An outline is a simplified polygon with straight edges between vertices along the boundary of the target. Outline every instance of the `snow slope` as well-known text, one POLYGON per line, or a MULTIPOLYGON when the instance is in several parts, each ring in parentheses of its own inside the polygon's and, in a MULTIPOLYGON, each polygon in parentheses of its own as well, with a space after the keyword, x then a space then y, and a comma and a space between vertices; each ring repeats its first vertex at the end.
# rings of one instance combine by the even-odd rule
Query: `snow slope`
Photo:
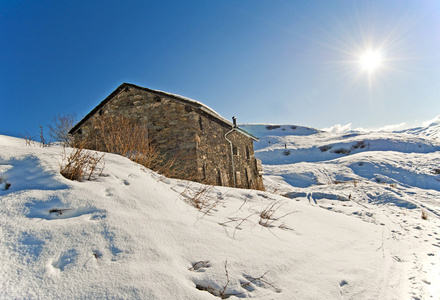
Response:
MULTIPOLYGON (((276 155, 265 164, 267 192, 208 186, 166 178, 117 155, 106 154, 101 176, 95 175, 90 181, 74 182, 61 177, 59 170, 63 150, 60 146, 44 147, 39 145, 27 146, 24 140, 0 135, 0 266, 0 298, 72 299, 85 298, 150 299, 217 299, 219 294, 233 298, 275 299, 434 299, 439 293, 440 222, 438 218, 436 177, 428 172, 436 163, 426 164, 424 155, 436 155, 437 143, 421 143, 422 139, 384 138, 389 145, 397 141, 396 149, 406 149, 406 144, 421 150, 417 153, 391 151, 377 160, 381 142, 374 146, 377 152, 354 150, 355 154, 345 156, 315 149, 317 145, 336 145, 347 148, 358 140, 359 136, 334 139, 322 131, 301 128, 302 144, 289 134, 262 137, 257 155, 267 152, 276 155), (298 163, 294 157, 294 149, 309 149, 316 158, 298 163), (428 220, 421 220, 421 206, 428 210, 428 220), (278 159, 293 159, 283 166, 278 159), (420 180, 413 177, 418 172, 426 177, 420 180), (282 154, 284 150, 291 150, 289 155, 282 154), (62 209, 62 214, 49 212, 62 209), (364 170, 373 170, 374 176, 364 170), (272 141, 268 147, 266 138, 272 141)), ((377 141, 370 137, 371 145, 377 141)))
POLYGON ((265 173, 265 184, 269 191, 279 194, 329 210, 357 217, 369 222, 385 225, 385 232, 391 233, 391 239, 396 239, 410 247, 418 243, 411 239, 421 239, 412 229, 426 230, 427 238, 423 240, 430 257, 427 262, 414 253, 412 258, 413 270, 423 261, 424 271, 432 276, 418 284, 413 281, 418 276, 409 276, 412 282, 410 296, 416 299, 440 299, 440 268, 438 264, 439 247, 438 224, 440 213, 440 159, 439 122, 432 122, 424 127, 397 132, 358 132, 354 131, 340 135, 305 127, 290 125, 241 125, 245 129, 259 136, 261 140, 255 144, 256 156, 262 160, 265 173), (416 220, 421 209, 428 213, 430 222, 422 222, 418 225, 408 227, 408 216, 412 215, 416 220), (398 225, 397 229, 390 225, 389 221, 398 225))

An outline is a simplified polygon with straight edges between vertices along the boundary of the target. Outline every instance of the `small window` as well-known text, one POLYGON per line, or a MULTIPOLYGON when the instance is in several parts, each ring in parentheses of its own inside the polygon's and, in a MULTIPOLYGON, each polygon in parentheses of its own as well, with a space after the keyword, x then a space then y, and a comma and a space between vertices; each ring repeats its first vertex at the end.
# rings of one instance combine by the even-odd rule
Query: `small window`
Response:
POLYGON ((238 155, 238 147, 237 146, 233 146, 233 155, 238 155))
POLYGON ((246 159, 250 159, 250 151, 249 146, 246 146, 246 159))
POLYGON ((206 167, 205 163, 202 167, 202 180, 205 180, 206 178, 206 167))
POLYGON ((199 127, 202 132, 203 130, 203 125, 202 118, 203 117, 199 116, 199 127))
POLYGON ((217 171, 217 184, 218 186, 222 186, 222 178, 221 171, 219 168, 217 171))

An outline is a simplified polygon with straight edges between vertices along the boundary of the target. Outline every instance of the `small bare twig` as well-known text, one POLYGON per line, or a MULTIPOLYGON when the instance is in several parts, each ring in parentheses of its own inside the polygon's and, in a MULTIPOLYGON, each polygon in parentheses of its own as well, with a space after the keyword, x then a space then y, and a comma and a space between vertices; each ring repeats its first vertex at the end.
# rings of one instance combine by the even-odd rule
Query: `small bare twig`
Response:
POLYGON ((220 291, 220 296, 222 299, 225 298, 226 294, 225 293, 226 289, 229 284, 230 280, 229 279, 229 275, 227 267, 227 260, 226 258, 224 267, 225 269, 226 283, 224 287, 220 291))
POLYGON ((48 143, 44 137, 43 128, 40 124, 39 126, 40 130, 40 137, 41 147, 49 147, 50 145, 50 140, 48 143))
POLYGON ((49 210, 49 214, 56 213, 58 215, 62 215, 64 211, 68 211, 73 209, 60 209, 54 208, 49 210))
POLYGON ((244 275, 244 277, 247 281, 248 282, 243 282, 242 281, 241 286, 246 289, 247 288, 253 283, 259 285, 266 285, 270 287, 278 293, 282 291, 276 287, 271 283, 264 279, 262 278, 270 271, 267 271, 258 277, 248 276, 250 275, 244 275))
POLYGON ((254 213, 248 216, 243 218, 239 217, 228 217, 229 221, 219 223, 219 225, 224 226, 229 223, 236 223, 233 233, 233 238, 235 238, 235 234, 237 230, 241 230, 240 226, 245 222, 249 222, 252 224, 254 223, 248 219, 250 218, 250 217, 256 214, 254 213))

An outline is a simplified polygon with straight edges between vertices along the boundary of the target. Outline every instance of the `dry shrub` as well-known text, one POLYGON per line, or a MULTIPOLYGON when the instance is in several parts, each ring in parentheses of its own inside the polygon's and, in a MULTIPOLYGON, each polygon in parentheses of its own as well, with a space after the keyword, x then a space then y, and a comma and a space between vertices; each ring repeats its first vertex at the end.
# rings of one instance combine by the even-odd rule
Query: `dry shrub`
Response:
POLYGON ((25 134, 21 135, 24 140, 25 140, 26 144, 26 146, 34 146, 35 144, 35 136, 31 136, 26 130, 25 134))
MULTIPOLYGON (((45 138, 44 135, 43 126, 41 125, 39 125, 40 133, 39 137, 40 139, 40 144, 38 144, 42 147, 49 147, 51 144, 50 139, 48 142, 45 138)), ((21 137, 25 140, 26 144, 26 146, 35 146, 35 142, 36 136, 31 136, 26 130, 25 134, 22 134, 21 137)))
POLYGON ((428 213, 424 210, 422 210, 421 218, 424 220, 428 220, 428 213))
POLYGON ((61 165, 60 163, 60 173, 66 178, 70 180, 81 181, 85 180, 90 180, 92 176, 96 171, 100 169, 102 174, 103 167, 100 166, 101 162, 103 165, 103 160, 104 154, 99 154, 99 153, 87 150, 82 147, 77 147, 79 148, 74 148, 70 155, 66 154, 64 149, 61 165))
POLYGON ((39 125, 40 131, 40 143, 41 147, 49 147, 51 144, 50 140, 48 141, 45 139, 44 134, 43 128, 42 125, 39 125))
POLYGON ((101 116, 92 120, 90 128, 92 129, 85 137, 82 141, 86 148, 92 149, 100 151, 118 154, 157 172, 167 177, 179 177, 178 171, 174 163, 176 158, 168 158, 161 154, 156 145, 150 141, 147 127, 133 120, 119 116, 101 116))
POLYGON ((214 209, 215 209, 220 202, 223 201, 223 197, 212 198, 212 192, 215 186, 200 184, 198 188, 194 187, 195 186, 191 183, 189 181, 185 188, 180 195, 185 201, 203 213, 202 217, 210 213, 214 209))
MULTIPOLYGON (((274 223, 287 216, 288 215, 292 214, 294 212, 287 213, 283 215, 276 217, 275 214, 277 211, 283 204, 278 202, 279 201, 273 201, 273 202, 267 205, 259 214, 260 217, 259 224, 264 227, 274 227, 274 223)), ((284 228, 285 227, 287 227, 283 224, 279 225, 284 228)))
POLYGON ((72 137, 69 133, 69 131, 75 124, 77 120, 76 116, 73 114, 59 114, 53 118, 52 122, 49 126, 49 135, 53 140, 61 143, 65 146, 73 146, 73 142, 72 137))

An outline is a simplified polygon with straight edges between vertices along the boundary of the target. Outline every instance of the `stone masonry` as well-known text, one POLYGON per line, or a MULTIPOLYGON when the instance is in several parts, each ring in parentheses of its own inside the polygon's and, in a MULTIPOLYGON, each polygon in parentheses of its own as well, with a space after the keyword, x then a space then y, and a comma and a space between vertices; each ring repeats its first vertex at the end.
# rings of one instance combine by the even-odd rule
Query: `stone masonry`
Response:
POLYGON ((76 125, 71 129, 70 133, 75 136, 83 136, 89 134, 94 129, 90 126, 94 118, 99 118, 103 116, 123 116, 145 126, 148 130, 149 139, 155 144, 162 155, 169 159, 173 159, 176 166, 181 172, 180 179, 189 179, 203 183, 224 186, 263 190, 261 162, 254 157, 253 141, 258 139, 235 125, 201 103, 184 97, 140 87, 132 84, 125 83, 121 85, 76 125))

